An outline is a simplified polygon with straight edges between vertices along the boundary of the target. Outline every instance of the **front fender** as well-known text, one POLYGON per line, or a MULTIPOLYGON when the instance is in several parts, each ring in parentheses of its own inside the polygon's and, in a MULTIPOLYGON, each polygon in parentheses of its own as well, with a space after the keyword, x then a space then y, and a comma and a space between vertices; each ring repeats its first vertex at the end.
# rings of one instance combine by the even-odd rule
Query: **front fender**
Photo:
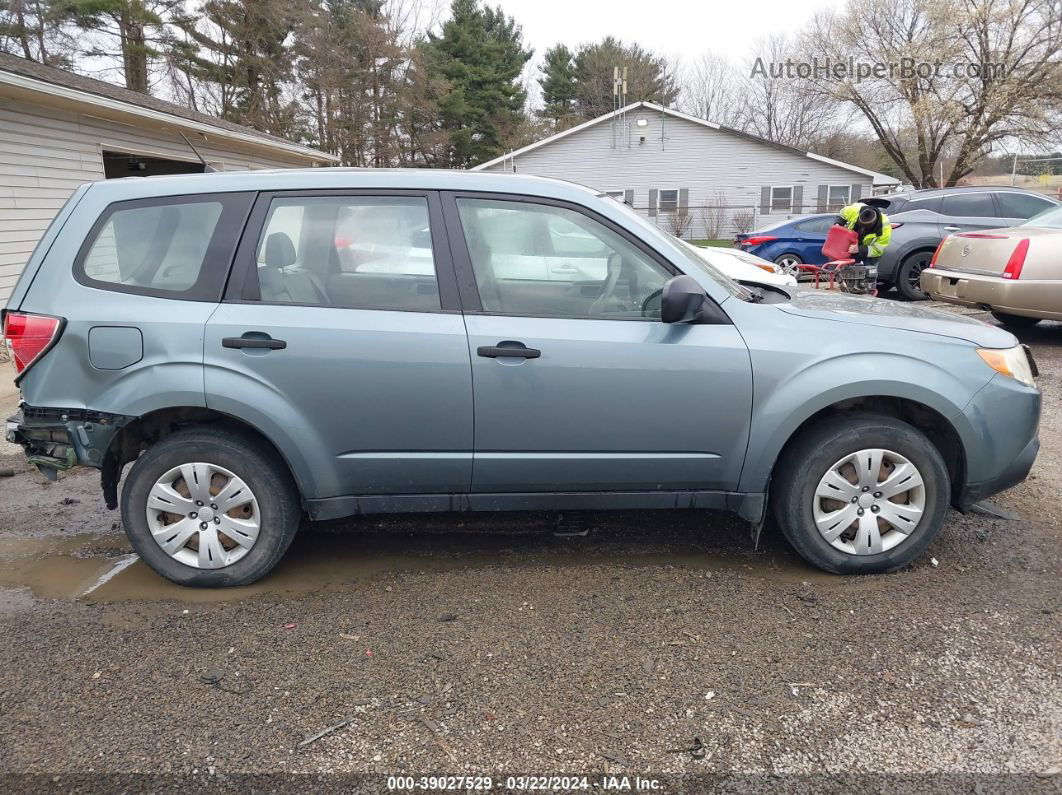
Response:
POLYGON ((757 365, 755 371, 758 377, 749 446, 741 476, 739 491, 762 492, 766 489, 773 468, 784 446, 807 420, 826 408, 847 400, 870 397, 887 397, 919 403, 934 410, 950 422, 966 449, 976 442, 975 430, 962 410, 974 394, 990 380, 990 375, 972 383, 967 373, 961 376, 922 359, 899 353, 872 353, 850 351, 807 361, 803 366, 770 384, 770 379, 759 377, 764 372, 771 372, 771 368, 757 365))

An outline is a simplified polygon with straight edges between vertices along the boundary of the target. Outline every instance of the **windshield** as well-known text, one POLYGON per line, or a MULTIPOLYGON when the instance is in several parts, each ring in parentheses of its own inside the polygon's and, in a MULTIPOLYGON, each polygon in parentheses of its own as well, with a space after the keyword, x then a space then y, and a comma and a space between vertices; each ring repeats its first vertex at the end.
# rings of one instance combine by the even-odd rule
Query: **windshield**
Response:
POLYGON ((1062 229, 1062 207, 1053 207, 1033 216, 1029 219, 1017 226, 1029 226, 1054 229, 1062 229))
MULTIPOLYGON (((716 283, 732 295, 744 301, 750 300, 752 293, 743 286, 728 277, 709 263, 691 251, 687 251, 685 241, 677 240, 677 247, 683 256, 683 260, 680 264, 686 271, 686 263, 691 264, 699 271, 706 274, 716 283)), ((659 229, 645 219, 627 204, 613 199, 618 207, 626 214, 632 223, 656 233, 660 233, 659 229)))

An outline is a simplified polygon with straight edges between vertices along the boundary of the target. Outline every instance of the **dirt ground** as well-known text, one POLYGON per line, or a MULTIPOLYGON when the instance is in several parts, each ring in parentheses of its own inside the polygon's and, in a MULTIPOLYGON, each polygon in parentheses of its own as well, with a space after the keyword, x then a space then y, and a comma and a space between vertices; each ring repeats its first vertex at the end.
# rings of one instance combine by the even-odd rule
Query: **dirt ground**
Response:
MULTIPOLYGON (((255 586, 222 592, 180 589, 160 579, 134 557, 114 514, 103 507, 95 472, 82 469, 51 485, 25 465, 18 450, 0 442, 0 467, 16 470, 0 481, 0 774, 48 774, 37 783, 96 773, 194 774, 201 783, 246 773, 494 774, 767 774, 770 788, 820 783, 822 774, 854 774, 843 790, 886 791, 904 776, 932 774, 930 789, 965 791, 1060 791, 1062 756, 1060 545, 1062 519, 1062 324, 1045 324, 1022 334, 1038 358, 1044 395, 1043 449, 1030 480, 993 500, 1018 518, 951 514, 939 538, 914 566, 892 575, 858 578, 823 575, 803 563, 770 531, 754 551, 747 525, 725 515, 665 512, 591 516, 588 537, 555 538, 550 515, 357 519, 314 527, 302 534, 276 572, 255 586)), ((14 409, 15 395, 0 393, 0 410, 14 409)))

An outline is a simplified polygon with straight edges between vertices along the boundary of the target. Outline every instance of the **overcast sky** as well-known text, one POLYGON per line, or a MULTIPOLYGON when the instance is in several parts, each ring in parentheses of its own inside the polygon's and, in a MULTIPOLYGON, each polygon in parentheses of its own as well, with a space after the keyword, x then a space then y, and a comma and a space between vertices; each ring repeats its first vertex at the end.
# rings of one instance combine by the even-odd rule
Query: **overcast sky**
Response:
POLYGON ((690 61, 705 51, 715 51, 738 61, 742 60, 751 41, 761 36, 798 30, 819 9, 844 6, 843 0, 746 0, 610 0, 485 0, 491 6, 499 5, 522 26, 526 42, 535 49, 536 62, 554 44, 563 43, 571 47, 611 35, 641 45, 673 60, 690 61))

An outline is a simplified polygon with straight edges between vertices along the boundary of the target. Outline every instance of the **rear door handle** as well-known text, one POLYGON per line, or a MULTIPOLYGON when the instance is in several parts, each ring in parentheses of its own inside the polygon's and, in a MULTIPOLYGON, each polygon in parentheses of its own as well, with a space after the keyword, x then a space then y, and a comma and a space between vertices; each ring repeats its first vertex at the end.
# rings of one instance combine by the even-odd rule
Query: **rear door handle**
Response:
POLYGON ((222 346, 226 348, 241 349, 265 349, 274 350, 285 349, 287 345, 286 341, 268 338, 228 337, 222 339, 222 346))
POLYGON ((478 347, 477 352, 478 356, 490 358, 509 357, 532 359, 541 357, 541 350, 530 348, 521 345, 520 347, 484 346, 478 347))
POLYGON ((945 231, 953 232, 958 231, 962 228, 961 227, 955 226, 946 226, 944 227, 945 231))

